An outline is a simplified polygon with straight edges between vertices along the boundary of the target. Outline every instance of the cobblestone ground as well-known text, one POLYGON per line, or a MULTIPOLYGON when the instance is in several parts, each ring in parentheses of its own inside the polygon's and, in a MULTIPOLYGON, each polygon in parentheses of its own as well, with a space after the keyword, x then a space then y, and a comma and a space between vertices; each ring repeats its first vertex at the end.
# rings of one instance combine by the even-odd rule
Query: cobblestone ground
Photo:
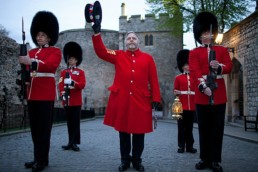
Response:
MULTIPOLYGON (((86 121, 81 123, 81 138, 82 144, 79 146, 81 150, 80 152, 66 151, 62 150, 61 145, 67 144, 67 130, 66 125, 64 125, 53 127, 51 141, 50 159, 49 166, 43 170, 47 172, 79 172, 83 171, 88 172, 116 172, 120 163, 119 142, 118 133, 111 128, 102 124, 103 118, 97 118, 97 119, 86 121)), ((152 133, 146 135, 145 140, 145 149, 142 157, 146 172, 192 172, 196 171, 194 167, 199 160, 199 152, 198 133, 197 129, 194 129, 195 146, 198 150, 198 153, 194 154, 186 153, 181 154, 177 153, 177 126, 175 123, 167 122, 158 122, 158 128, 152 133)), ((32 171, 29 169, 25 169, 23 165, 25 161, 30 161, 33 157, 31 136, 29 131, 23 133, 10 135, 0 137, 0 172, 21 172, 32 171)), ((258 144, 243 141, 226 136, 224 136, 222 160, 223 160, 222 165, 225 172, 258 172, 258 144)), ((127 171, 131 172, 135 171, 131 166, 127 171)), ((211 171, 210 169, 200 171, 205 172, 211 171)))

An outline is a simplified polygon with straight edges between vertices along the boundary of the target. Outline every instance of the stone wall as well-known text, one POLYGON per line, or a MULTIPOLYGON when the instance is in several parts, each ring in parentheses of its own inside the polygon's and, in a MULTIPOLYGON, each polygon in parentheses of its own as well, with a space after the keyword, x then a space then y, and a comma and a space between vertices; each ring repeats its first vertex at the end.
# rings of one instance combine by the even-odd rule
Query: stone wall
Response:
POLYGON ((21 108, 21 102, 18 96, 19 88, 20 87, 16 85, 17 71, 20 70, 20 66, 18 62, 19 50, 19 44, 18 44, 12 39, 4 35, 0 35, 0 86, 0 95, 1 97, 6 96, 7 105, 8 107, 8 112, 6 113, 12 114, 16 114, 20 112, 22 112, 20 108, 21 108), (8 88, 7 89, 6 94, 3 90, 4 87, 8 88))
MULTIPOLYGON (((255 12, 229 30, 224 35, 223 41, 223 45, 230 48, 234 48, 234 54, 230 53, 233 59, 233 55, 237 61, 240 62, 241 66, 240 70, 242 70, 243 86, 243 94, 244 100, 243 98, 244 115, 255 115, 258 108, 258 49, 258 11, 256 10, 255 12)), ((241 90, 239 90, 237 85, 229 81, 230 89, 229 87, 230 92, 234 92, 241 93, 241 90)), ((234 99, 230 99, 229 104, 232 108, 234 105, 234 99)), ((238 76, 238 72, 236 75, 232 75, 233 79, 238 76)), ((231 93, 229 93, 229 98, 231 98, 231 93)), ((233 95, 233 97, 237 97, 237 95, 233 95)))

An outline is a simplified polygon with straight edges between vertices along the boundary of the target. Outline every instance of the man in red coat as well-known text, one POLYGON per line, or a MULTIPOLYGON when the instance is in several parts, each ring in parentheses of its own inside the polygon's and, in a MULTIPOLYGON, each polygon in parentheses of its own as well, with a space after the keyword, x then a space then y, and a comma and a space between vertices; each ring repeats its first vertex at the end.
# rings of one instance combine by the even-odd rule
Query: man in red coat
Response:
POLYGON ((177 66, 181 73, 175 77, 174 86, 174 94, 179 97, 180 101, 182 104, 183 109, 182 118, 177 120, 178 128, 178 153, 184 153, 184 152, 186 148, 186 152, 195 153, 198 151, 194 148, 193 149, 194 140, 193 133, 192 133, 195 114, 195 110, 194 97, 195 93, 194 88, 195 90, 194 83, 192 77, 189 72, 189 67, 188 63, 189 55, 189 50, 185 49, 178 51, 177 58, 177 66))
POLYGON ((119 171, 123 171, 130 167, 130 162, 132 162, 134 168, 139 171, 144 171, 144 167, 141 163, 142 161, 141 157, 144 147, 144 137, 145 133, 153 132, 152 119, 152 102, 156 105, 160 102, 160 93, 158 80, 155 62, 151 56, 139 49, 139 42, 138 38, 134 32, 128 32, 125 37, 126 51, 120 50, 111 50, 106 48, 102 41, 100 30, 100 22, 96 21, 93 27, 95 34, 92 38, 95 51, 98 57, 114 65, 116 70, 113 85, 109 87, 110 95, 104 119, 104 124, 112 127, 116 130, 119 131, 120 141, 121 165, 118 167, 119 171), (130 154, 131 148, 131 133, 132 135, 132 158, 130 154))
POLYGON ((40 171, 44 169, 48 164, 49 159, 50 139, 53 120, 53 115, 54 103, 56 96, 55 73, 61 61, 61 52, 59 48, 53 47, 53 45, 57 42, 58 38, 59 27, 58 22, 55 16, 51 12, 43 11, 39 11, 34 17, 32 22, 31 29, 31 34, 33 41, 38 47, 30 50, 28 56, 20 56, 18 61, 22 64, 25 64, 30 71, 30 83, 28 87, 27 93, 28 107, 28 112, 30 121, 31 133, 34 146, 34 160, 30 162, 26 162, 25 165, 26 168, 32 168, 32 171, 40 171))
POLYGON ((213 45, 214 39, 217 35, 218 31, 218 24, 217 19, 211 12, 200 12, 194 20, 193 29, 195 40, 203 45, 190 51, 189 60, 189 64, 190 72, 196 84, 195 93, 196 112, 197 114, 199 130, 200 156, 201 161, 195 165, 196 169, 201 170, 211 166, 214 172, 222 172, 223 170, 219 163, 221 162, 222 143, 223 139, 224 128, 225 112, 227 99, 225 82, 222 74, 230 74, 232 67, 232 63, 228 51, 225 47, 213 45), (207 76, 211 72, 215 78, 215 86, 209 82, 207 82, 207 76), (211 52, 211 56, 215 50, 215 59, 208 59, 211 52), (212 33, 209 32, 212 27, 212 33))
POLYGON ((65 110, 67 121, 68 134, 69 138, 68 145, 61 146, 65 150, 73 149, 71 150, 75 151, 79 151, 80 150, 77 144, 80 144, 80 118, 81 114, 82 96, 82 91, 86 84, 86 79, 84 71, 78 67, 82 61, 82 50, 79 44, 75 42, 68 42, 64 47, 63 51, 63 55, 64 59, 67 64, 67 69, 61 71, 59 82, 59 87, 60 95, 63 101, 62 102, 65 110))

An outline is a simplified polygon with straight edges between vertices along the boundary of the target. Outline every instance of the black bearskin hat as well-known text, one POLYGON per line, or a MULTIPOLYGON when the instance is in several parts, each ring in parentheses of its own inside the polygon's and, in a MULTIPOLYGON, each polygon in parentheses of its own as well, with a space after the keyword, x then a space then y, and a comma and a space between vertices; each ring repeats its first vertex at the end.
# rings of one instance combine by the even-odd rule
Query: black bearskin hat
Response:
POLYGON ((182 70, 184 69, 182 69, 185 64, 188 64, 189 54, 190 51, 187 49, 182 49, 184 50, 180 50, 177 54, 177 66, 181 73, 185 72, 182 70))
POLYGON ((99 1, 95 1, 95 3, 93 4, 86 4, 84 14, 85 14, 85 18, 88 23, 95 22, 97 20, 99 20, 101 24, 102 18, 102 9, 99 1))
POLYGON ((213 37, 215 41, 216 36, 217 38, 218 30, 218 22, 216 16, 209 12, 200 12, 195 18, 193 24, 193 31, 195 40, 199 43, 202 44, 201 40, 200 39, 201 34, 206 31, 210 31, 210 27, 212 23, 212 34, 215 36, 213 37))
POLYGON ((46 11, 41 11, 37 12, 32 21, 31 27, 30 30, 32 39, 35 44, 38 45, 36 38, 38 32, 44 32, 50 39, 49 45, 52 46, 57 42, 58 38, 59 30, 59 26, 58 21, 56 17, 53 13, 46 11))
POLYGON ((69 42, 67 43, 66 43, 63 49, 63 57, 65 61, 66 64, 67 62, 67 61, 70 57, 74 57, 78 60, 76 66, 79 66, 81 64, 82 60, 82 51, 81 47, 78 43, 74 42, 69 42))

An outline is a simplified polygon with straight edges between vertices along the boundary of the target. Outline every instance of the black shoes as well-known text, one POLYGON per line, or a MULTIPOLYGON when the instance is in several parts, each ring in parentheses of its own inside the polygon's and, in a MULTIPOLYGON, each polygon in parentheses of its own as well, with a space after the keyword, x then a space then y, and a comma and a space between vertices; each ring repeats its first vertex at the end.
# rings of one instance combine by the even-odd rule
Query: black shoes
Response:
MULTIPOLYGON (((35 164, 39 164, 35 161, 31 161, 29 162, 25 162, 24 166, 26 167, 24 168, 32 168, 35 164)), ((48 161, 44 163, 41 163, 46 166, 48 166, 48 161)))
POLYGON ((193 148, 188 148, 187 147, 186 152, 192 153, 196 153, 197 151, 197 149, 196 149, 192 147, 193 148))
POLYGON ((178 151, 176 152, 180 153, 184 153, 184 148, 180 148, 182 147, 178 148, 178 151))
POLYGON ((120 166, 118 168, 119 171, 123 171, 127 170, 130 166, 130 162, 128 163, 124 163, 122 162, 120 166))
POLYGON ((65 150, 69 150, 72 149, 74 151, 80 151, 80 148, 75 144, 67 144, 69 145, 65 145, 61 147, 65 150))
POLYGON ((201 160, 201 161, 198 162, 195 166, 196 169, 198 170, 202 170, 207 168, 211 165, 210 164, 201 160))
POLYGON ((213 172, 223 172, 223 168, 218 164, 220 163, 214 162, 211 164, 211 170, 212 168, 213 172))
POLYGON ((68 145, 64 145, 61 147, 65 150, 70 150, 71 149, 71 145, 69 143, 68 145))
POLYGON ((144 170, 144 166, 140 163, 133 163, 133 167, 135 170, 143 172, 144 170))
POLYGON ((48 162, 41 163, 34 161, 30 161, 32 162, 25 162, 24 166, 26 167, 24 168, 31 168, 32 170, 32 172, 42 171, 47 165, 48 167, 48 162))
POLYGON ((26 167, 24 168, 32 168, 35 163, 37 162, 33 161, 30 161, 32 162, 25 162, 24 166, 26 167))
POLYGON ((36 162, 32 167, 32 172, 36 172, 41 171, 45 168, 46 165, 47 167, 46 163, 40 163, 36 162))
MULTIPOLYGON (((186 152, 192 153, 196 153, 197 151, 198 150, 192 147, 190 148, 186 148, 186 152)), ((177 151, 179 153, 184 153, 185 149, 181 147, 179 147, 177 151)))
POLYGON ((79 147, 75 144, 72 144, 71 149, 74 151, 80 151, 79 147))

